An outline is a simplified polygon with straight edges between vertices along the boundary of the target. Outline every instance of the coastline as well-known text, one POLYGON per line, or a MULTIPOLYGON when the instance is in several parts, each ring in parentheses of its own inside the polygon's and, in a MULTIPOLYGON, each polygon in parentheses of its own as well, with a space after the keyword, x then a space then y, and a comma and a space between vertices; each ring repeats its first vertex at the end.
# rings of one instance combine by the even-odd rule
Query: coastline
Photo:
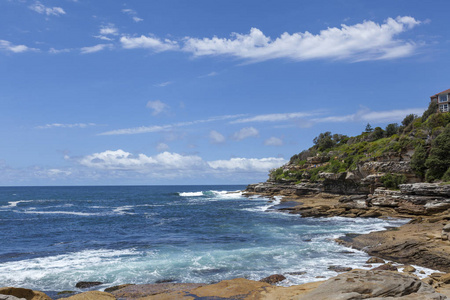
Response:
MULTIPOLYGON (((392 264, 382 264, 378 261, 372 265, 372 270, 361 270, 355 269, 350 271, 343 269, 336 276, 324 281, 319 281, 285 287, 273 285, 276 280, 270 283, 254 281, 241 278, 225 280, 215 284, 189 283, 165 283, 130 285, 122 285, 102 292, 93 290, 78 294, 60 294, 52 293, 53 298, 47 298, 41 294, 37 294, 39 298, 25 298, 42 300, 55 299, 157 299, 206 299, 203 297, 215 299, 334 299, 332 298, 311 298, 311 295, 323 293, 326 286, 337 280, 351 281, 355 276, 360 279, 362 285, 366 285, 376 277, 384 284, 393 280, 400 280, 398 285, 403 286, 405 282, 413 280, 416 285, 424 286, 411 294, 425 290, 427 295, 420 299, 447 299, 436 292, 450 296, 450 282, 445 275, 436 273, 426 278, 421 280, 412 272, 393 272, 394 268, 383 270, 383 266, 392 266, 392 264)), ((428 247, 422 248, 422 241, 427 246, 441 239, 438 232, 442 225, 448 219, 444 216, 413 217, 410 223, 383 231, 375 231, 370 233, 350 235, 337 239, 336 242, 355 249, 361 250, 372 256, 389 260, 403 265, 401 269, 407 265, 413 264, 448 272, 450 264, 445 263, 443 269, 442 262, 448 262, 446 257, 450 251, 450 246, 444 251, 439 260, 434 259, 439 251, 435 252, 431 251, 420 260, 416 255, 426 253, 428 247), (395 252, 388 252, 389 249, 399 250, 395 252), (431 265, 427 262, 438 262, 431 265), (412 242, 411 237, 415 238, 412 242)), ((301 196, 291 195, 284 193, 261 193, 247 192, 245 196, 261 195, 270 199, 276 197, 277 203, 270 208, 283 213, 300 214, 304 217, 333 217, 339 215, 348 217, 411 218, 411 215, 401 213, 395 214, 371 212, 369 216, 366 210, 356 211, 354 207, 342 213, 342 195, 322 193, 301 196)))

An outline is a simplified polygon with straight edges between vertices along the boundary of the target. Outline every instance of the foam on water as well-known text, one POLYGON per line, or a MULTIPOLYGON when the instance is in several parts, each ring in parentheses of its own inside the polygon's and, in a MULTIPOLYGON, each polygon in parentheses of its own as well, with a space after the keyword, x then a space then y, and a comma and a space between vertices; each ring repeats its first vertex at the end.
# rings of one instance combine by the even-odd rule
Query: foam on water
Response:
POLYGON ((13 211, 17 213, 30 214, 59 214, 66 215, 85 216, 97 216, 101 214, 95 213, 76 212, 74 211, 39 211, 33 210, 29 209, 31 210, 19 211, 13 211))

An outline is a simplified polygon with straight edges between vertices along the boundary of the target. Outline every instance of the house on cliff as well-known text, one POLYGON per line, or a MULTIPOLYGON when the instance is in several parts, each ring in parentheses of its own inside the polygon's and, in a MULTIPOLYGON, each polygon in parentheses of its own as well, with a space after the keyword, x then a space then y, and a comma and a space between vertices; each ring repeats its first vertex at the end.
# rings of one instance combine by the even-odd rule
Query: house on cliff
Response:
POLYGON ((448 89, 446 90, 441 92, 430 97, 431 101, 433 102, 433 101, 437 103, 438 105, 438 111, 443 112, 449 112, 450 100, 450 89, 448 89))

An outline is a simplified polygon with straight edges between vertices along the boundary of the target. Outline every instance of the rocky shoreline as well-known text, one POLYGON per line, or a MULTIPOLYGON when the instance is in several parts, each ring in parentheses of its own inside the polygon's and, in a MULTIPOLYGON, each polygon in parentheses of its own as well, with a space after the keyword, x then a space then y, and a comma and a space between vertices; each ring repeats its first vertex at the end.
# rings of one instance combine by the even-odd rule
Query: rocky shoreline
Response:
MULTIPOLYGON (((450 295, 450 244, 449 239, 450 225, 450 185, 418 183, 400 185, 398 190, 394 191, 381 188, 375 188, 372 194, 362 193, 346 194, 329 191, 329 182, 314 183, 284 184, 267 182, 248 186, 245 196, 259 195, 268 197, 283 196, 282 201, 294 202, 292 206, 279 209, 281 212, 301 215, 303 217, 328 217, 339 216, 348 217, 409 218, 410 222, 400 227, 367 234, 355 234, 337 239, 338 243, 363 251, 374 257, 366 263, 384 263, 381 258, 404 264, 400 273, 393 264, 383 264, 370 270, 353 270, 337 265, 335 272, 344 272, 328 280, 287 287, 275 286, 276 283, 283 280, 284 276, 278 274, 256 281, 239 278, 231 280, 225 280, 215 284, 189 283, 166 283, 131 285, 123 285, 101 291, 89 291, 78 294, 62 294, 55 298, 68 300, 107 299, 447 299, 450 295), (420 279, 413 268, 407 265, 416 265, 438 270, 444 273, 434 273, 425 279, 420 279)), ((43 293, 19 288, 0 288, 0 299, 16 300, 20 299, 47 300, 52 299, 43 293)))

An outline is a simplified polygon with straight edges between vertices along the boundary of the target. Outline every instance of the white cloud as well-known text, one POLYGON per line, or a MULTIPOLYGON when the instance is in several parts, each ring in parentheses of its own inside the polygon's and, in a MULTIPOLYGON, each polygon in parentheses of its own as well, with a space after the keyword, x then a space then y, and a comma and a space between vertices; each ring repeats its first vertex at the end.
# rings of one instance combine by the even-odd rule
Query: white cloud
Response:
POLYGON ((115 135, 132 134, 136 134, 158 132, 167 131, 176 128, 195 125, 195 124, 199 124, 232 119, 241 117, 246 115, 240 114, 236 115, 228 115, 213 117, 207 119, 190 121, 186 122, 181 122, 172 124, 164 125, 144 126, 132 128, 120 129, 110 131, 101 133, 98 135, 115 135))
POLYGON ((156 148, 158 152, 162 152, 167 151, 169 150, 169 146, 167 144, 163 143, 158 143, 157 147, 156 148))
POLYGON ((283 58, 298 61, 318 59, 326 59, 355 61, 391 59, 412 55, 418 46, 414 42, 401 40, 396 36, 422 23, 410 16, 399 17, 395 18, 389 18, 381 24, 370 21, 366 21, 353 25, 342 24, 340 28, 334 27, 325 29, 316 34, 305 31, 290 34, 286 32, 274 39, 265 35, 259 28, 252 28, 248 34, 233 33, 230 38, 220 38, 216 36, 209 38, 200 38, 186 37, 180 42, 168 39, 162 40, 154 36, 126 37, 121 38, 122 46, 127 49, 140 48, 146 48, 158 52, 172 50, 178 50, 190 53, 197 57, 202 56, 229 56, 252 62, 263 61, 271 59, 283 58))
POLYGON ((139 22, 143 21, 143 19, 138 17, 137 16, 137 12, 135 10, 131 9, 122 9, 122 12, 128 15, 132 18, 134 22, 139 22))
POLYGON ((372 21, 365 21, 361 23, 349 26, 344 24, 339 28, 334 27, 323 30, 318 34, 313 34, 309 32, 301 32, 290 34, 286 32, 274 40, 264 35, 262 31, 256 28, 252 28, 249 34, 242 34, 234 33, 230 39, 217 37, 200 39, 196 38, 186 38, 183 50, 191 53, 195 56, 220 55, 227 55, 251 61, 261 61, 278 58, 286 58, 298 61, 314 59, 342 59, 356 61, 382 59, 389 59, 411 55, 417 46, 413 43, 394 38, 395 36, 421 23, 410 16, 393 18, 389 18, 382 24, 378 24, 372 21))
POLYGON ((100 34, 103 35, 118 35, 118 29, 116 28, 114 24, 111 23, 107 25, 102 25, 100 28, 100 34))
POLYGON ((120 149, 115 151, 110 150, 85 156, 79 160, 79 163, 85 166, 99 169, 116 170, 126 170, 142 172, 151 172, 163 169, 171 170, 191 170, 203 167, 205 163, 203 161, 199 156, 191 155, 182 155, 175 153, 164 152, 153 156, 148 156, 144 154, 133 155, 120 149))
POLYGON ((250 137, 257 137, 259 134, 258 130, 253 127, 247 127, 243 128, 237 132, 236 132, 232 135, 232 139, 239 141, 250 137))
POLYGON ((48 124, 36 127, 37 129, 41 129, 60 128, 85 128, 91 126, 96 126, 96 124, 94 123, 79 123, 69 124, 55 123, 51 123, 53 124, 48 124))
POLYGON ((196 155, 184 155, 176 153, 165 152, 152 156, 148 156, 144 154, 134 154, 120 149, 118 150, 110 150, 85 156, 77 160, 81 165, 94 169, 112 171, 129 171, 150 174, 154 176, 168 177, 197 176, 201 173, 210 176, 223 176, 224 173, 229 174, 247 172, 256 172, 265 174, 272 168, 278 167, 287 162, 282 158, 276 158, 272 157, 266 158, 233 158, 226 160, 205 161, 200 157, 196 155))
POLYGON ((214 130, 212 130, 209 135, 210 141, 211 143, 216 144, 224 143, 226 139, 225 138, 223 135, 218 132, 214 130))
POLYGON ((233 124, 238 123, 260 122, 274 122, 287 121, 293 119, 297 119, 312 116, 318 113, 310 112, 296 112, 292 113, 288 113, 268 114, 258 115, 253 117, 243 118, 229 122, 233 124))
POLYGON ((264 145, 269 146, 282 146, 284 144, 282 139, 275 137, 270 137, 270 138, 265 140, 264 143, 264 145))
POLYGON ((371 122, 394 122, 401 121, 406 115, 411 114, 415 114, 420 115, 424 112, 424 108, 408 108, 400 110, 380 111, 376 112, 371 110, 367 108, 363 108, 355 112, 357 113, 341 116, 332 116, 320 118, 312 119, 313 122, 327 123, 340 122, 354 122, 358 121, 371 122))
POLYGON ((148 101, 146 107, 151 109, 153 110, 152 115, 157 115, 163 112, 168 110, 169 106, 161 101, 160 100, 157 100, 153 101, 148 101))
POLYGON ((66 12, 60 7, 48 7, 44 6, 41 2, 37 1, 34 4, 29 6, 30 9, 41 14, 44 14, 48 16, 53 15, 57 16, 66 14, 66 12))
POLYGON ((156 52, 160 52, 172 50, 178 50, 179 48, 177 41, 172 41, 168 39, 162 40, 158 38, 154 37, 149 37, 142 35, 139 37, 132 37, 122 36, 120 40, 124 49, 134 49, 139 48, 150 49, 156 52))
POLYGON ((24 45, 15 45, 8 41, 4 40, 0 40, 0 50, 2 50, 9 51, 15 53, 20 53, 30 51, 37 51, 39 50, 35 48, 31 48, 24 45))
POLYGON ((172 81, 165 81, 167 82, 162 82, 154 85, 154 86, 159 87, 164 87, 169 85, 173 83, 172 81))
POLYGON ((67 48, 63 49, 59 49, 51 48, 48 51, 49 53, 54 54, 67 53, 72 51, 72 49, 67 48))
POLYGON ((98 52, 108 48, 112 48, 114 46, 111 44, 99 44, 97 45, 88 47, 84 47, 80 49, 80 51, 82 54, 86 54, 98 52))
POLYGON ((278 167, 282 165, 287 162, 282 158, 278 158, 271 157, 267 158, 258 159, 254 158, 232 158, 229 160, 221 160, 211 161, 207 163, 211 168, 215 169, 231 171, 260 172, 267 172, 271 169, 278 167))

